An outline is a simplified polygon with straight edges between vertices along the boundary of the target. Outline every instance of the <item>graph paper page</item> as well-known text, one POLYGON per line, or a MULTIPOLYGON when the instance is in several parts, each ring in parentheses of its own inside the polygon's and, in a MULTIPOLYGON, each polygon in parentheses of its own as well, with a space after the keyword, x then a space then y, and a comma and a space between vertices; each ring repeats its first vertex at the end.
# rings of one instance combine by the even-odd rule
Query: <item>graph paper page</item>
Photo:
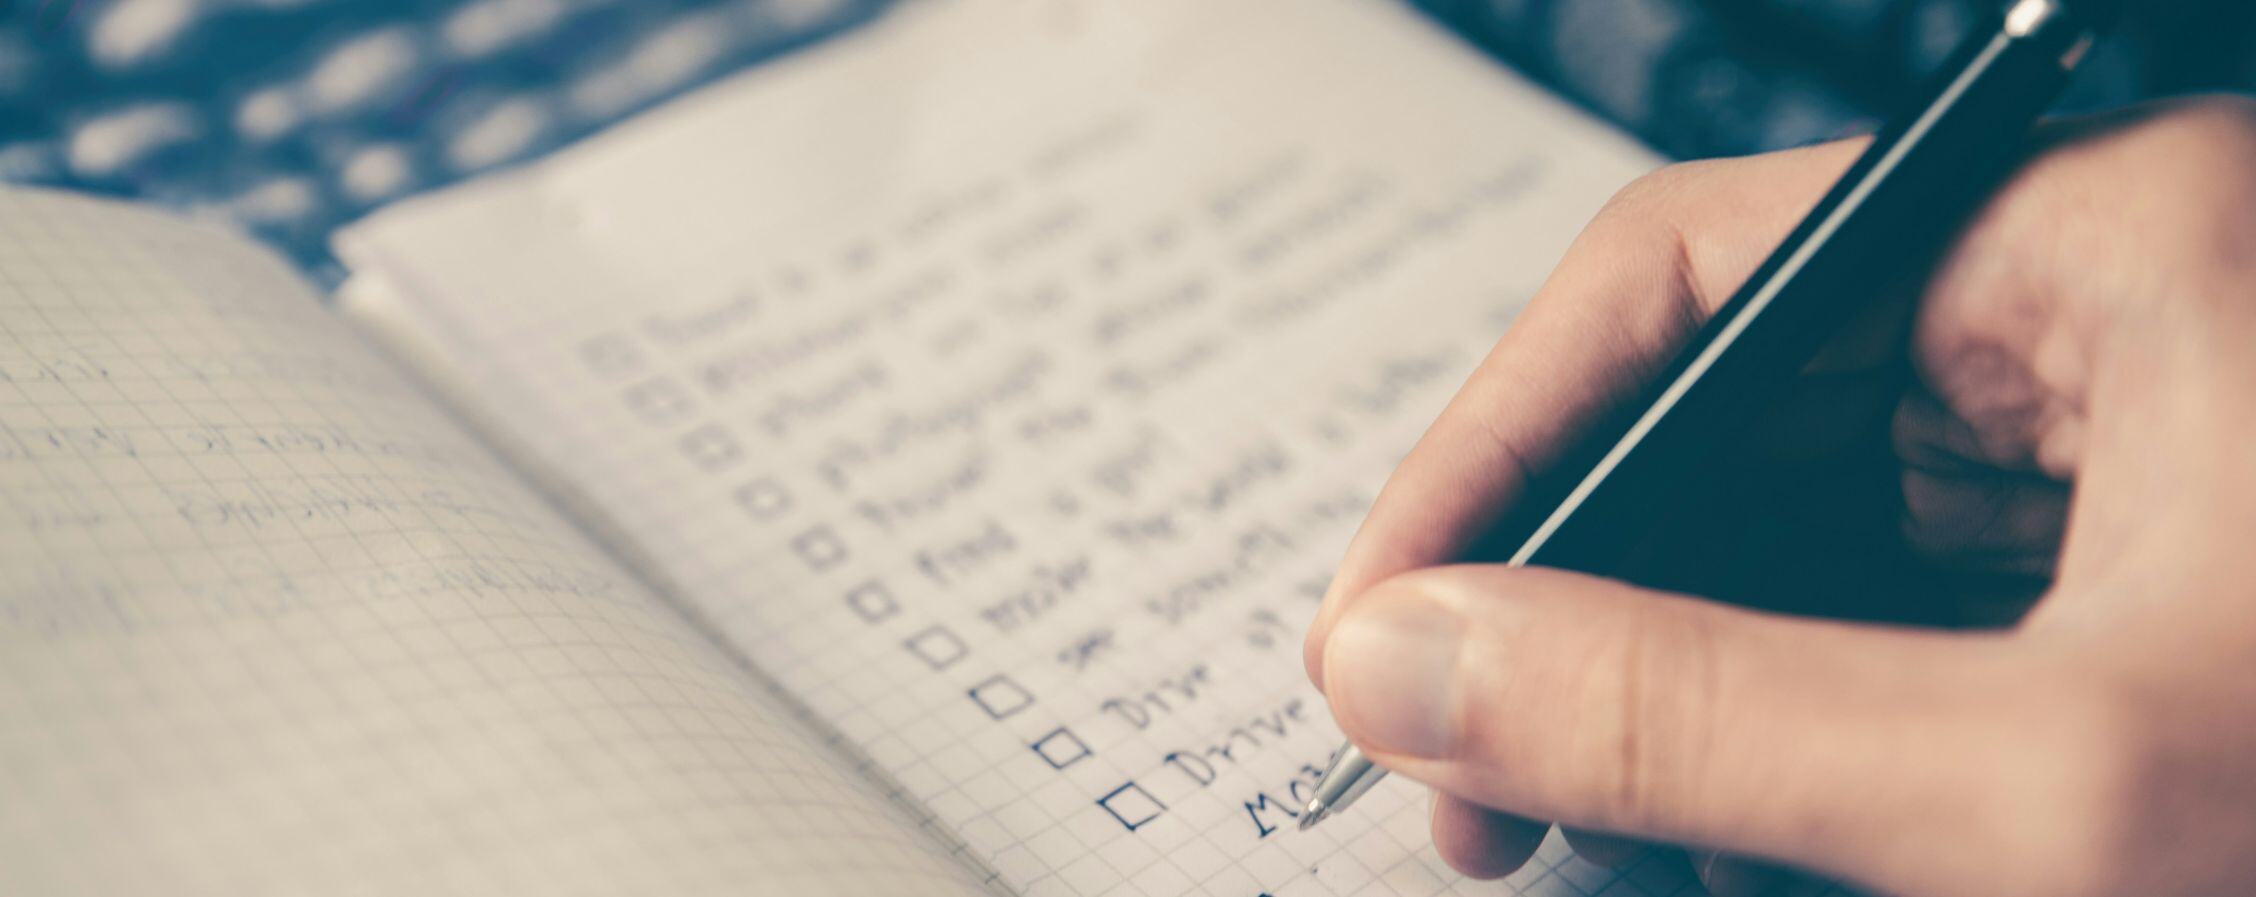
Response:
POLYGON ((0 191, 0 890, 10 894, 521 894, 740 893, 977 893, 965 865, 793 723, 748 674, 626 576, 366 346, 277 260, 229 234, 113 203, 46 193, 0 191))
MULTIPOLYGON (((1338 733, 1300 668, 1298 646, 1332 566, 1379 484, 1601 203, 1654 159, 1387 4, 1346 0, 1067 2, 966 1, 913 4, 851 39, 711 88, 530 169, 378 214, 339 242, 344 257, 371 284, 365 318, 412 332, 472 405, 701 617, 959 835, 1017 891, 1049 895, 1497 893, 1451 877, 1426 844, 1424 795, 1397 780, 1316 831, 1290 828, 1338 733)), ((1542 894, 1670 894, 1685 885, 1658 861, 1615 872, 1569 860, 1556 842, 1506 887, 1542 894)))

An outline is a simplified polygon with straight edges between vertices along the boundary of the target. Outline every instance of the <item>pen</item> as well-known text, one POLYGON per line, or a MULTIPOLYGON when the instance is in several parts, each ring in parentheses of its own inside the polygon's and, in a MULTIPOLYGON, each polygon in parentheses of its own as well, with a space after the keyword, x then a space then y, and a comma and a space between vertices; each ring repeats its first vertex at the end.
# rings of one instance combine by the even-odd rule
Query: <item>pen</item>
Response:
MULTIPOLYGON (((1833 334, 1874 298, 1874 284, 1942 246, 2011 170, 2031 125, 2056 97, 2093 42, 2121 11, 2122 0, 2018 0, 1959 47, 1921 107, 1887 127, 1805 219, 1650 385, 1644 400, 1594 429, 1557 469, 1573 478, 1550 477, 1520 506, 1551 509, 1541 518, 1517 512, 1469 544, 1460 556, 1473 560, 1506 556, 1509 566, 1539 565, 1605 575, 1614 553, 1648 526, 1652 512, 1695 476, 1720 446, 1745 430, 1833 334)), ((1335 754, 1298 821, 1302 830, 1344 810, 1385 774, 1350 743, 1335 754)))

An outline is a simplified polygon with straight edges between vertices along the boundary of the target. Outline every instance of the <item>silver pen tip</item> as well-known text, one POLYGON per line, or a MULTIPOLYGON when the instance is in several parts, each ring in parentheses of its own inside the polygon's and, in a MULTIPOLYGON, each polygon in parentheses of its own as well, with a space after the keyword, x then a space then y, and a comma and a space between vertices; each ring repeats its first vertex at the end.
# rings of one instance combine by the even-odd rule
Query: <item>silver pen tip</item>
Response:
POLYGON ((1311 801, 1300 817, 1297 828, 1300 831, 1305 831, 1311 828, 1328 816, 1328 808, 1322 799, 1318 798, 1311 801))

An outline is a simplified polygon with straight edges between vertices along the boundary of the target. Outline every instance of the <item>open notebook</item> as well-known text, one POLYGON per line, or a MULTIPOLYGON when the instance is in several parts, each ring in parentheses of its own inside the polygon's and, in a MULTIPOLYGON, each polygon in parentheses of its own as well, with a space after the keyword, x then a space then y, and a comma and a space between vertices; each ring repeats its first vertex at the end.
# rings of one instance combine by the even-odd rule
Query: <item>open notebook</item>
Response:
POLYGON ((1299 639, 1331 567, 1377 485, 1603 200, 1655 159, 1377 0, 929 0, 834 45, 712 87, 532 166, 385 209, 338 239, 352 276, 327 310, 292 271, 235 236, 115 205, 34 192, 0 196, 0 884, 10 893, 1433 894, 1671 894, 1686 885, 1656 861, 1609 872, 1568 859, 1556 842, 1503 887, 1455 881, 1426 846, 1424 795, 1400 779, 1308 834, 1289 827, 1337 733, 1298 662, 1299 639))

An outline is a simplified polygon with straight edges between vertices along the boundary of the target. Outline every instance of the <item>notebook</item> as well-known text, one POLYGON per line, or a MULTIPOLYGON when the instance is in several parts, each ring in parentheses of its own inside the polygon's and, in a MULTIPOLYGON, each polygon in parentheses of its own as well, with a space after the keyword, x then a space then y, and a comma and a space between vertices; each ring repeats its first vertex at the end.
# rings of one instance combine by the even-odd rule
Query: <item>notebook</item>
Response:
POLYGON ((1337 557, 1384 476, 1537 286, 1585 220, 1656 158, 1380 0, 925 0, 838 42, 708 87, 532 165, 383 208, 336 238, 350 277, 327 298, 271 254, 216 228, 105 201, 34 191, 0 193, 0 881, 14 894, 635 893, 1158 895, 1674 894, 1691 886, 1658 857, 1613 870, 1574 861, 1556 841, 1501 885, 1457 880, 1427 845, 1425 794, 1399 778, 1309 833, 1291 826, 1339 733, 1299 665, 1299 642, 1337 557))

